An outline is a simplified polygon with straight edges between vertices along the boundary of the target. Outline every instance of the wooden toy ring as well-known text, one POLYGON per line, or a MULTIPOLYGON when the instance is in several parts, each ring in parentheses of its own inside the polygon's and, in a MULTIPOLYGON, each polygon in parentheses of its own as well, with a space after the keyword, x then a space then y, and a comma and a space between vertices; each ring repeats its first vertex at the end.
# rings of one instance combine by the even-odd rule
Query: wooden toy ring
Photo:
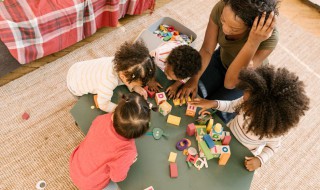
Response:
MULTIPOLYGON (((186 138, 183 139, 186 139, 188 142, 188 147, 192 146, 191 145, 191 140, 190 140, 186 138)), ((180 141, 180 145, 183 146, 184 146, 185 143, 182 141, 180 141)))
POLYGON ((187 139, 183 139, 179 141, 178 141, 176 145, 176 147, 179 151, 183 151, 184 149, 188 148, 188 145, 189 143, 187 139))

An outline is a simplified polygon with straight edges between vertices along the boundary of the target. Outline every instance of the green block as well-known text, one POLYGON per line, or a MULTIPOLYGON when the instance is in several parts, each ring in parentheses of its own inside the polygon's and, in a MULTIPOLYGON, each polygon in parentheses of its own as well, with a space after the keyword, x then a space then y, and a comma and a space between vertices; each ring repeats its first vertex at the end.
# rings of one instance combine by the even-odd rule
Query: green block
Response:
POLYGON ((199 142, 201 148, 207 159, 208 160, 212 159, 213 158, 214 158, 210 150, 206 144, 205 141, 200 141, 202 142, 199 142))

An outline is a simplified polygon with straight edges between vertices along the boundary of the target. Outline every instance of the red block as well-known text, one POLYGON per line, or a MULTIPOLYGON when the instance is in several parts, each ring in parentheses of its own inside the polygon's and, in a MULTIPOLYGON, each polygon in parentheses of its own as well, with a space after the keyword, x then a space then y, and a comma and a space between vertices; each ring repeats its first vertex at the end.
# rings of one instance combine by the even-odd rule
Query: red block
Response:
POLYGON ((178 176, 178 171, 177 164, 175 163, 170 163, 170 177, 173 178, 177 178, 178 176))
POLYGON ((190 123, 189 125, 188 123, 187 129, 187 133, 189 136, 193 136, 195 133, 195 127, 194 123, 190 123))
POLYGON ((223 140, 222 141, 222 145, 229 145, 229 144, 231 140, 231 136, 225 136, 223 140))
POLYGON ((147 85, 146 87, 145 85, 144 89, 147 91, 148 97, 153 98, 154 98, 155 94, 155 92, 149 90, 147 85))
POLYGON ((198 159, 198 155, 194 156, 190 154, 189 154, 186 159, 186 161, 190 162, 194 164, 197 160, 198 159))
POLYGON ((22 119, 27 120, 28 120, 30 116, 29 115, 27 112, 24 112, 23 116, 22 114, 22 119))

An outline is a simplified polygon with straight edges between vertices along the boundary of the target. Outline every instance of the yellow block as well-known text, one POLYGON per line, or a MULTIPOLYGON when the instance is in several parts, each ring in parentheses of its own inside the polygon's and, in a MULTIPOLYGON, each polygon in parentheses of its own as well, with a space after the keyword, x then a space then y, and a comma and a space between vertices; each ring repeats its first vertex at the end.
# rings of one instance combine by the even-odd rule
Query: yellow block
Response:
POLYGON ((169 114, 167 119, 167 123, 179 126, 181 119, 180 117, 169 114))
POLYGON ((208 134, 209 133, 210 133, 211 130, 213 125, 214 121, 213 119, 210 119, 208 123, 206 129, 208 134))
POLYGON ((168 161, 171 162, 175 162, 176 161, 177 153, 173 152, 170 152, 169 158, 168 161))

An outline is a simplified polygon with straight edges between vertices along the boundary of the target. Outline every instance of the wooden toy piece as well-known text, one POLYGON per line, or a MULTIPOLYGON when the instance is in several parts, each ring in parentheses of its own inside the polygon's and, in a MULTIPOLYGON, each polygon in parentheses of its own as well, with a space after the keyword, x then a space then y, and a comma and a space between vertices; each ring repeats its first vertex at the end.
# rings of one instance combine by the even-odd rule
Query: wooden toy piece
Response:
POLYGON ((180 117, 169 114, 167 119, 167 123, 179 126, 181 119, 180 117))
POLYGON ((183 98, 182 103, 182 104, 186 104, 186 103, 191 101, 191 98, 189 96, 187 102, 185 98, 183 98))
POLYGON ((155 100, 157 105, 159 105, 163 102, 167 100, 166 96, 164 92, 159 92, 161 93, 156 93, 155 96, 155 100))
POLYGON ((144 189, 145 190, 154 190, 153 186, 150 186, 144 189))
POLYGON ((189 154, 186 159, 186 161, 190 162, 194 164, 198 158, 198 155, 192 156, 194 155, 189 154))
POLYGON ((198 158, 194 164, 194 165, 199 171, 204 165, 207 169, 208 167, 207 159, 205 158, 198 158))
POLYGON ((197 107, 193 105, 189 104, 188 105, 186 111, 186 115, 192 117, 194 117, 196 112, 197 107))
POLYGON ((220 151, 221 149, 221 154, 219 158, 218 164, 221 165, 226 165, 226 164, 228 161, 230 157, 231 153, 229 145, 222 145, 220 151))
POLYGON ((24 120, 28 120, 30 116, 27 112, 24 112, 22 116, 23 121, 24 120))
POLYGON ((188 156, 190 154, 194 156, 195 155, 197 155, 197 150, 193 147, 189 147, 187 151, 188 151, 188 156))
POLYGON ((213 126, 212 131, 214 134, 218 134, 219 136, 222 135, 223 129, 222 125, 219 123, 217 123, 213 126))
POLYGON ((153 98, 154 98, 155 94, 155 92, 151 91, 150 91, 148 86, 146 86, 143 88, 147 91, 148 97, 153 98))
POLYGON ((178 176, 178 171, 177 164, 175 163, 170 163, 170 177, 173 178, 177 178, 178 176))
POLYGON ((199 144, 201 148, 201 149, 205 155, 208 161, 209 160, 213 158, 213 155, 212 155, 210 150, 207 145, 204 141, 200 141, 199 144))
POLYGON ((206 143, 209 149, 213 148, 215 146, 214 142, 210 136, 211 135, 207 134, 203 136, 203 139, 206 143))
POLYGON ((177 153, 173 152, 170 152, 169 158, 168 161, 171 162, 175 162, 176 161, 177 153))
POLYGON ((231 137, 229 134, 227 137, 226 135, 222 141, 222 145, 229 145, 230 141, 231 141, 231 137))
POLYGON ((214 121, 213 119, 209 119, 209 121, 206 128, 208 134, 209 133, 211 132, 214 121))
POLYGON ((192 164, 191 162, 187 161, 186 162, 189 168, 191 168, 192 164))
MULTIPOLYGON (((184 97, 182 101, 182 103, 180 99, 181 98, 176 98, 178 99, 173 99, 173 102, 175 106, 179 106, 180 105, 180 101, 181 103, 181 105, 186 104, 186 101, 184 97)), ((189 96, 187 102, 191 101, 191 99, 189 96)))
POLYGON ((195 128, 196 130, 194 123, 189 123, 191 124, 188 124, 187 128, 187 132, 188 136, 193 136, 195 133, 195 128))
POLYGON ((97 97, 98 99, 98 95, 94 95, 93 97, 94 99, 95 107, 98 108, 99 108, 98 102, 97 97))
POLYGON ((205 135, 206 133, 207 135, 206 130, 206 126, 204 125, 195 125, 196 129, 196 136, 200 136, 201 137, 205 135))
POLYGON ((159 111, 162 115, 166 116, 167 114, 171 112, 172 106, 166 101, 162 102, 159 106, 159 111))
POLYGON ((211 152, 214 158, 219 158, 221 153, 221 146, 220 145, 216 145, 210 149, 211 152))

